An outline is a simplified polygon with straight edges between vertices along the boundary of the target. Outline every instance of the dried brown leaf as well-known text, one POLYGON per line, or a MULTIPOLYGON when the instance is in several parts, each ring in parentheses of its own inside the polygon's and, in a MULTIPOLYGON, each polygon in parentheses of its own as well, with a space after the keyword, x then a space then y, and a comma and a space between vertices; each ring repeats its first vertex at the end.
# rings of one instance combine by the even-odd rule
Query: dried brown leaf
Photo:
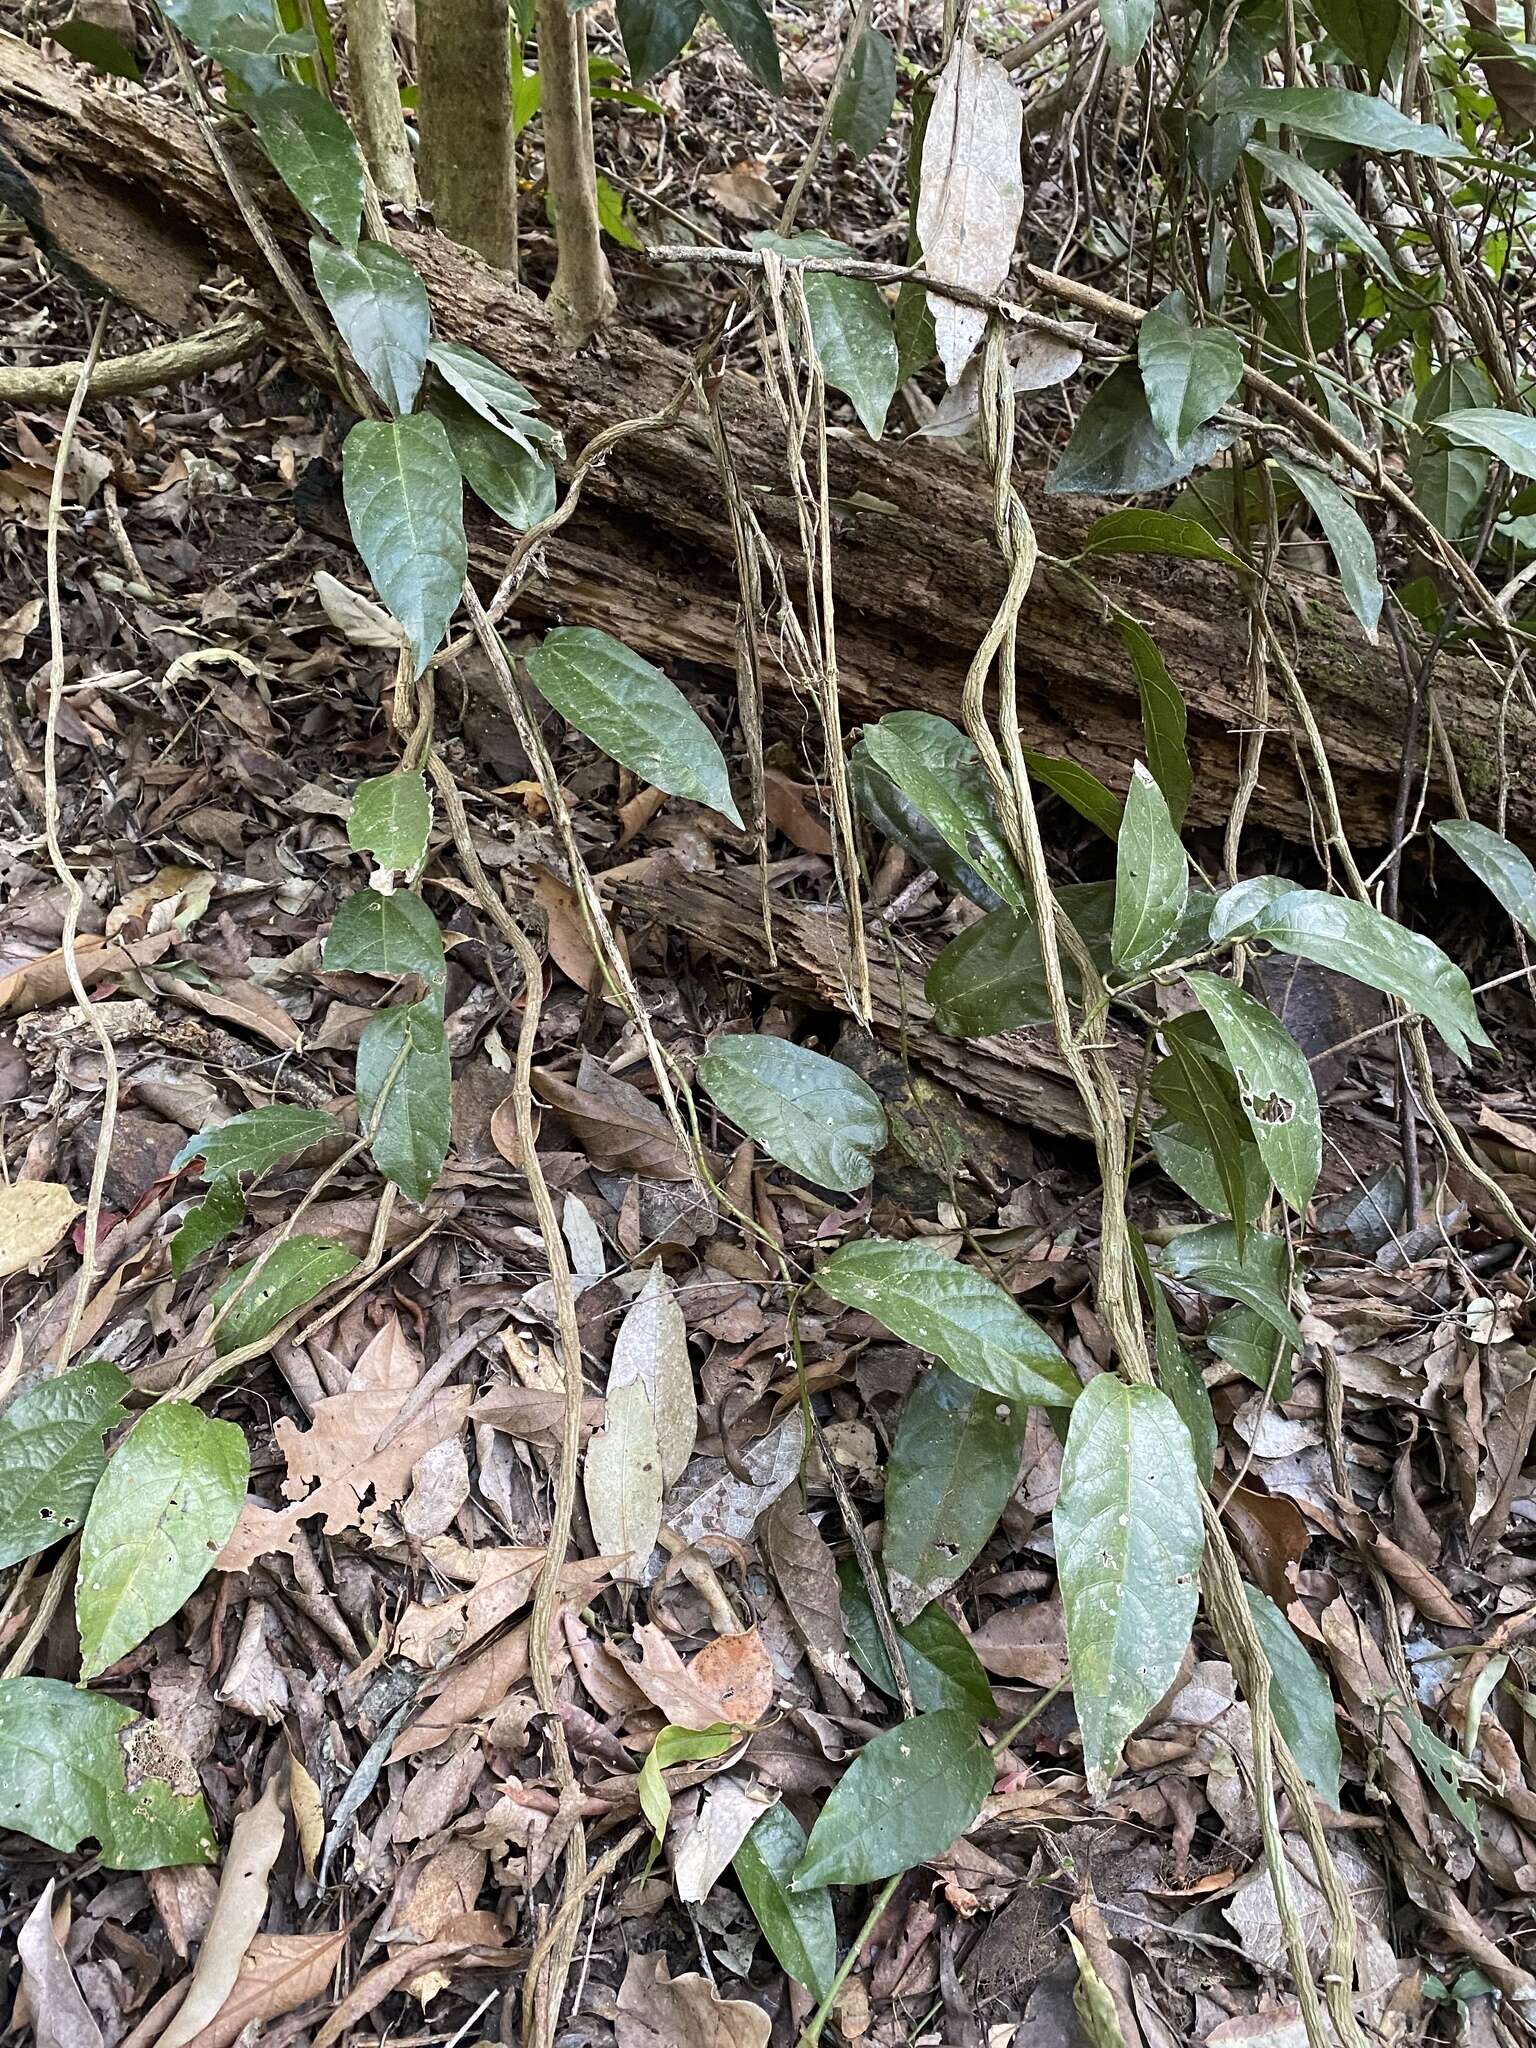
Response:
POLYGON ((39 1265, 64 1238, 79 1207, 68 1187, 61 1183, 39 1180, 19 1180, 8 1186, 0 1185, 0 1279, 39 1265))
POLYGON ((793 1493, 787 1492, 776 1501, 761 1524, 775 1580, 815 1667, 856 1699, 862 1695, 863 1682, 846 1649, 837 1567, 830 1548, 793 1493))
POLYGON ((701 1731, 725 1722, 742 1727, 755 1726, 771 1708, 774 1688, 773 1666, 756 1628, 738 1635, 718 1637, 685 1663, 667 1636, 651 1623, 638 1625, 634 1637, 641 1650, 641 1662, 625 1664, 627 1675, 651 1703, 662 1711, 672 1725, 701 1731))
MULTIPOLYGON (((659 1953, 631 1956, 618 1997, 615 2028, 617 2048, 767 2048, 773 2028, 764 2009, 747 2001, 721 1999, 705 1977, 696 1974, 670 1979, 665 1956, 659 1953)), ((329 2048, 329 2043, 318 2039, 314 2048, 329 2048)))
POLYGON ((259 1802, 235 1820, 212 1921, 198 1957, 187 1998, 159 2040, 158 2048, 183 2048, 216 2019, 238 1981, 241 1965, 267 1909, 269 1875, 283 1844, 286 1822, 274 1776, 259 1802))
POLYGON ((54 1880, 50 1880, 23 1926, 17 1941, 17 1953, 22 1966, 22 1993, 27 2003, 37 2048, 102 2048, 103 2034, 84 1999, 53 1924, 54 1880))

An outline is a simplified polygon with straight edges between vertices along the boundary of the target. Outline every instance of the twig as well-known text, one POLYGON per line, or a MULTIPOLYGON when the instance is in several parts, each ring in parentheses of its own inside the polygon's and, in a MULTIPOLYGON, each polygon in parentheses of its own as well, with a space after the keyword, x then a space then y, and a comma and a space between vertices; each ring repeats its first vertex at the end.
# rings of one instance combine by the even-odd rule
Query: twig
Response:
MULTIPOLYGON (((262 346, 266 331, 260 321, 242 311, 197 334, 96 363, 89 373, 88 394, 90 398, 132 396, 246 360, 262 346)), ((86 367, 79 360, 47 366, 0 365, 0 401, 23 405, 58 403, 68 400, 86 367)))

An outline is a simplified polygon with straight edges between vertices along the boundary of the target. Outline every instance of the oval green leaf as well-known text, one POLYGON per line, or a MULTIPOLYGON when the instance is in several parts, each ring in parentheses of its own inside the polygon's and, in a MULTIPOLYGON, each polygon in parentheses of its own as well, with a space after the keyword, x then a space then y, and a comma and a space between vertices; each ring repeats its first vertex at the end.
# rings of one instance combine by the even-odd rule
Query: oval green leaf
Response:
MULTIPOLYGON (((851 399, 860 420, 872 438, 879 439, 898 382, 899 358, 892 317, 877 286, 866 280, 807 270, 802 280, 817 359, 826 381, 851 399)), ((813 257, 848 261, 855 253, 829 236, 809 232, 787 237, 771 233, 753 235, 752 244, 791 259, 813 257)))
POLYGON ((442 640, 456 607, 468 565, 463 520, 463 480, 442 422, 430 414, 416 414, 388 422, 361 422, 351 429, 343 448, 343 495, 353 539, 385 604, 404 631, 419 675, 442 640))
POLYGON ((920 1373, 904 1405, 889 1459, 886 1484, 882 1561, 894 1617, 904 1624, 965 1573, 989 1539, 1016 1486, 1028 1415, 1027 1406, 978 1389, 941 1366, 920 1373))
POLYGON ((1223 328, 1197 326, 1190 320, 1188 302, 1182 290, 1173 290, 1146 315, 1137 333, 1138 359, 1144 392, 1153 420, 1174 456, 1181 456, 1190 437, 1220 410, 1242 382, 1243 361, 1241 344, 1235 334, 1223 328))
POLYGON ((451 1063, 443 1021, 431 1000, 385 1010, 369 1019, 356 1050, 356 1080, 359 1120, 364 1129, 374 1129, 371 1151, 378 1169, 416 1204, 424 1203, 444 1164, 451 1140, 451 1063), (387 1084, 389 1093, 379 1108, 387 1084))
POLYGON ((1525 853, 1496 831, 1470 820, 1455 819, 1436 822, 1433 832, 1452 848, 1484 885, 1492 892, 1506 912, 1531 938, 1536 939, 1536 869, 1525 853))
POLYGON ((958 858, 975 868, 1002 903, 1023 909, 1028 898, 994 811, 990 791, 973 742, 940 716, 920 711, 893 712, 865 729, 860 747, 958 858))
POLYGON ((257 94, 249 109, 265 150, 282 179, 305 212, 335 242, 348 251, 357 245, 364 189, 362 161, 349 123, 324 95, 307 84, 284 84, 257 94))
POLYGON ((1319 1104, 1309 1062, 1279 1019, 1264 1005, 1227 980, 1207 972, 1190 971, 1185 979, 1218 1033, 1237 1084, 1240 1102, 1264 1162, 1282 1196, 1298 1215, 1304 1214, 1321 1172, 1322 1142, 1319 1104))
POLYGON ((311 262, 318 289, 345 342, 371 385, 393 414, 407 414, 415 401, 424 374, 431 314, 424 286, 412 266, 389 246, 364 240, 354 249, 344 249, 316 237, 310 243, 311 262))
POLYGON ((276 1246, 263 1260, 251 1260, 233 1271, 212 1298, 216 1309, 231 1297, 260 1263, 260 1273, 243 1291, 219 1327, 215 1340, 215 1350, 220 1357, 267 1338, 289 1314, 316 1297, 320 1292, 355 1270, 357 1260, 341 1243, 318 1236, 300 1234, 276 1246))
POLYGON ((554 465, 542 455, 532 453, 499 428, 491 426, 452 392, 434 392, 431 402, 433 412, 441 420, 466 483, 487 508, 516 531, 524 532, 554 511, 557 492, 554 465))
POLYGON ((1252 1621, 1272 1671, 1271 1706, 1277 1725, 1309 1785, 1334 1809, 1339 1807, 1341 1754, 1333 1701, 1328 1683, 1281 1610, 1261 1590, 1245 1585, 1244 1590, 1252 1621))
POLYGON ((413 973, 432 986, 440 985, 445 972, 442 938, 435 918, 419 896, 404 890, 385 895, 371 889, 356 892, 341 905, 322 948, 322 964, 327 972, 351 972, 394 979, 413 973))
POLYGON ((817 1820, 791 1887, 798 1893, 833 1884, 869 1884, 946 1853, 973 1824, 992 1789, 995 1775, 990 1751, 981 1740, 975 1716, 958 1709, 946 1709, 904 1721, 871 1740, 838 1782, 817 1820))
POLYGON ((860 38, 846 76, 834 102, 830 130, 833 137, 846 144, 857 161, 863 161, 884 138, 889 127, 897 89, 897 51, 888 37, 876 28, 867 28, 860 38))
POLYGON ((380 866, 402 872, 413 870, 425 857, 431 828, 432 807, 424 776, 420 770, 408 769, 363 781, 354 794, 347 822, 348 843, 356 850, 369 853, 380 866))
POLYGON ((772 1157, 819 1186, 841 1193, 855 1193, 873 1180, 873 1158, 887 1142, 887 1121, 879 1099, 863 1080, 839 1062, 787 1040, 769 1036, 719 1035, 698 1063, 698 1077, 717 1107, 772 1157))
POLYGON ((761 1931, 780 1966, 792 1980, 806 1988, 818 2000, 828 1995, 836 1972, 838 1957, 836 1921, 830 1894, 823 1888, 795 1893, 790 1881, 805 1854, 807 1836, 787 1806, 780 1802, 769 1809, 753 1826, 733 1858, 732 1868, 761 1931))
MULTIPOLYGON (((920 1713, 956 1707, 982 1720, 995 1717, 997 1710, 989 1679, 966 1635, 937 1601, 923 1608, 910 1622, 895 1628, 913 1701, 920 1713)), ((869 1597, 855 1561, 847 1558, 839 1567, 841 1612, 854 1660, 872 1683, 891 1698, 899 1694, 869 1597)))
POLYGON ((1133 980, 1162 956, 1182 921, 1188 897, 1188 861, 1164 796, 1148 769, 1139 761, 1134 766, 1117 845, 1115 906, 1111 937, 1111 956, 1127 980, 1133 980))
POLYGON ((95 1359, 42 1381, 13 1401, 0 1416, 0 1567, 9 1566, 72 1534, 80 1526, 106 1463, 103 1447, 104 1433, 122 1421, 129 1382, 118 1366, 105 1359, 95 1359))

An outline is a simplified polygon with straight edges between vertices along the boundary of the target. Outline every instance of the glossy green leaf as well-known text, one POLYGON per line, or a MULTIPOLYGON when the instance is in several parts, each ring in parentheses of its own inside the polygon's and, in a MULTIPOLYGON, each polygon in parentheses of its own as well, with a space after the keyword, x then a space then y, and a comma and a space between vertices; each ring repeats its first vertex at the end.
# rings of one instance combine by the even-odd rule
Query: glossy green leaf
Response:
POLYGON ((358 240, 364 185, 361 155, 347 120, 323 94, 307 84, 283 84, 257 94, 250 104, 251 115, 264 148, 291 193, 315 224, 346 250, 354 248, 358 240))
POLYGON ((559 628, 551 630, 527 659, 528 672, 543 698, 607 755, 655 787, 710 807, 739 827, 742 822, 730 789, 728 773, 718 743, 684 696, 663 672, 599 628, 559 628))
POLYGON ((518 532, 524 532, 553 512, 556 503, 557 483, 553 464, 542 454, 533 454, 497 427, 490 425, 451 391, 436 391, 431 398, 432 411, 442 422, 465 482, 487 508, 518 532))
POLYGON ((357 1048, 356 1079, 359 1120, 365 1131, 375 1127, 371 1154, 380 1171, 418 1205, 424 1203, 443 1166, 451 1139, 451 1064, 443 1021, 431 999, 375 1013, 365 1026, 357 1048), (380 1113, 380 1100, 387 1084, 389 1093, 380 1113))
MULTIPOLYGON (((997 1710, 988 1678, 968 1638, 938 1602, 931 1603, 896 1631, 913 1701, 921 1713, 956 1707, 984 1720, 995 1717, 997 1710)), ((854 1560, 846 1559, 839 1567, 840 1601, 843 1620, 854 1661, 874 1685, 893 1699, 899 1693, 868 1594, 854 1560)))
POLYGON ((1536 479, 1536 416, 1494 408, 1463 408, 1442 414, 1434 423, 1437 429, 1457 442, 1484 449, 1519 476, 1536 479))
POLYGON ((1156 12, 1155 0, 1099 0, 1098 11, 1110 52, 1117 65, 1134 66, 1148 38, 1156 12))
POLYGON ((1330 1807, 1339 1808, 1341 1753, 1332 1696, 1326 1679, 1281 1611, 1264 1592, 1246 1584, 1244 1590, 1252 1621, 1272 1671, 1271 1705, 1278 1728, 1308 1783, 1330 1807))
POLYGON ((1304 1215, 1321 1171, 1322 1147, 1320 1112, 1310 1064, 1286 1028, 1267 1007, 1226 979, 1207 972, 1189 971, 1185 979, 1217 1031, 1238 1086, 1239 1099, 1267 1169, 1281 1195, 1298 1215, 1304 1215))
POLYGON ((702 13, 702 0, 617 0, 617 15, 626 55, 634 82, 641 86, 667 68, 686 46, 702 13))
POLYGON ((236 74, 253 93, 265 90, 281 83, 280 59, 309 55, 316 47, 314 36, 306 30, 290 31, 280 27, 267 0, 163 0, 163 12, 190 42, 236 74))
POLYGON ((1213 1472, 1218 1439, 1213 1409, 1201 1372, 1182 1341, 1164 1291, 1154 1275, 1139 1230, 1132 1224, 1129 1231, 1132 1254, 1142 1292, 1153 1314, 1155 1349, 1158 1379, 1188 1430, 1200 1483, 1208 1486, 1213 1472))
POLYGON ((236 1424, 211 1420, 189 1403, 169 1401, 150 1408, 116 1449, 93 1494, 82 1532, 76 1591, 83 1679, 88 1680, 110 1667, 178 1612, 206 1576, 232 1532, 244 1503, 250 1460, 244 1435, 236 1424))
POLYGON ((833 1299, 873 1316, 897 1337, 944 1361, 962 1380, 1015 1401, 1069 1407, 1080 1391, 1077 1377, 1055 1343, 997 1282, 925 1241, 866 1238, 843 1245, 816 1269, 815 1283, 833 1299))
POLYGON ((1343 193, 1319 172, 1299 158, 1252 142, 1247 145, 1247 153, 1293 191, 1334 234, 1358 247, 1389 283, 1396 283, 1396 275, 1388 251, 1343 193))
POLYGON ((693 1730, 669 1725, 660 1730, 647 1755, 637 1781, 637 1793, 642 1812, 651 1825, 658 1847, 664 1839, 671 1811, 671 1795, 663 1775, 666 1770, 682 1763, 711 1759, 724 1754, 740 1739, 737 1731, 726 1723, 703 1730, 693 1730))
POLYGON ((929 967, 924 991, 940 1030, 956 1036, 979 1038, 1049 1023, 1051 1014, 1037 925, 1028 913, 1003 907, 980 918, 946 946, 929 967))
POLYGON ((1414 500, 1444 536, 1460 546, 1470 546, 1476 539, 1491 472, 1491 458, 1483 449, 1450 441, 1437 430, 1439 420, 1450 411, 1494 408, 1494 392, 1479 364, 1467 357, 1452 357, 1434 372, 1414 401, 1414 423, 1427 431, 1413 444, 1408 478, 1414 500))
POLYGON ((780 63, 772 21, 759 0, 705 0, 707 10, 736 50, 752 75, 772 93, 779 96, 783 89, 780 63))
POLYGON ((1148 555, 1207 560, 1241 572, 1245 565, 1199 523, 1168 512, 1152 509, 1128 508, 1104 515, 1090 527, 1083 551, 1085 555, 1148 555))
MULTIPOLYGON (((1225 1059, 1195 1043, 1183 1019, 1172 1019, 1164 1029, 1168 1057, 1154 1068, 1150 1079, 1151 1092, 1190 1130, 1206 1155, 1219 1186, 1221 1200, 1203 1203, 1215 1213, 1232 1217, 1237 1245, 1243 1246, 1249 1222, 1260 1213, 1269 1193, 1268 1179, 1237 1098, 1236 1079, 1227 1072, 1225 1059)), ((1168 1171, 1183 1163, 1176 1151, 1170 1154, 1168 1171)), ((1161 1161, 1165 1151, 1154 1136, 1154 1149, 1161 1161)), ((1180 1186, 1189 1184, 1175 1171, 1180 1186)))
POLYGON ((524 385, 479 352, 461 343, 434 341, 426 349, 427 359, 448 383, 454 392, 485 424, 508 436, 531 457, 560 451, 560 437, 553 428, 537 416, 537 403, 524 385))
MULTIPOLYGON (((1170 1116, 1152 1127, 1148 1140, 1163 1172, 1214 1217, 1235 1217, 1234 1205, 1223 1178, 1215 1146, 1208 1132, 1197 1123, 1170 1116)), ((1241 1212, 1245 1222, 1261 1213, 1271 1185, 1255 1145, 1239 1144, 1234 1155, 1240 1176, 1241 1212)))
POLYGON ((204 1200, 189 1211, 171 1239, 170 1252, 173 1278, 179 1280, 194 1262, 234 1234, 246 1218, 246 1204, 236 1179, 215 1181, 204 1200))
POLYGON ((458 602, 467 567, 462 477, 445 429, 435 416, 419 413, 389 422, 361 422, 352 428, 343 447, 343 493, 352 537, 385 604, 406 634, 419 675, 442 640, 458 602))
POLYGON ((62 1681, 25 1677, 0 1681, 0 1824, 69 1855, 88 1837, 100 1845, 102 1863, 111 1869, 138 1870, 213 1862, 217 1847, 192 1765, 177 1753, 165 1733, 107 1695, 90 1693, 62 1681))
POLYGON ((1318 19, 1346 58, 1365 72, 1374 91, 1385 79, 1404 18, 1401 0, 1313 0, 1318 19))
POLYGON ((1173 680, 1154 640, 1137 619, 1117 610, 1115 620, 1136 672, 1148 766, 1166 801, 1171 821, 1177 829, 1184 821, 1193 777, 1187 749, 1187 712, 1183 696, 1173 680))
POLYGON ((995 1773, 990 1752, 981 1739, 974 1715, 947 1708, 907 1720, 871 1739, 841 1778, 818 1816, 792 1887, 795 1893, 835 1884, 852 1885, 874 1883, 946 1853, 974 1822, 992 1789, 995 1773))
POLYGON ((49 37, 82 61, 109 74, 126 78, 136 83, 142 83, 143 74, 135 51, 109 28, 81 16, 74 16, 49 27, 49 37))
POLYGON ((965 1573, 991 1535, 1016 1485, 1029 1407, 979 1389, 940 1366, 919 1374, 906 1400, 891 1451, 887 1473, 882 1561, 894 1616, 905 1624, 965 1573))
POLYGON ((1080 764, 1068 758, 1047 756, 1025 746, 1021 751, 1030 777, 1054 794, 1112 839, 1118 838, 1123 808, 1119 801, 1099 778, 1080 764))
POLYGON ((1373 537, 1347 495, 1330 479, 1315 469, 1276 458, 1274 465, 1304 497, 1319 521, 1334 558, 1347 601, 1372 643, 1376 640, 1383 599, 1373 537))
POLYGON ((1236 335, 1224 328, 1196 325, 1191 319, 1187 300, 1182 290, 1173 290, 1146 315, 1137 332, 1138 361, 1144 393, 1152 418, 1174 456, 1181 456, 1188 440, 1220 410, 1241 384, 1243 369, 1242 347, 1236 335))
POLYGON ((1267 1321, 1245 1305, 1237 1304, 1214 1315, 1206 1333, 1207 1348, 1234 1371, 1279 1402, 1288 1401, 1292 1392, 1292 1345, 1267 1321))
POLYGON ((901 789, 875 762, 862 740, 849 753, 849 783, 857 809, 882 835, 907 851, 920 868, 930 868, 948 886, 988 911, 1000 906, 1002 898, 976 869, 956 854, 932 824, 901 789))
MULTIPOLYGON (((215 1338, 215 1350, 220 1357, 266 1338, 294 1311, 355 1270, 357 1259, 340 1243, 318 1236, 300 1234, 278 1244, 260 1264, 260 1271, 221 1323, 215 1338)), ((213 1297, 216 1309, 232 1296, 259 1263, 253 1259, 233 1271, 213 1297)))
POLYGON ((1211 916, 1209 933, 1212 944, 1219 944, 1234 936, 1251 932, 1254 921, 1266 905, 1294 890, 1295 881, 1277 876, 1258 876, 1245 879, 1224 892, 1217 900, 1211 916))
POLYGON ((358 891, 342 903, 322 947, 322 964, 327 972, 354 972, 396 980, 407 974, 417 974, 432 987, 441 983, 445 972, 442 938, 435 919, 420 897, 408 891, 396 891, 388 895, 371 889, 358 891))
POLYGON ((1184 914, 1188 895, 1188 861, 1164 796, 1148 769, 1139 761, 1134 766, 1117 845, 1115 908, 1111 942, 1113 960, 1129 982, 1162 957, 1184 914))
POLYGON ((424 285, 410 263, 386 245, 365 240, 351 251, 315 238, 310 241, 310 256, 316 284, 346 344, 375 391, 394 414, 407 414, 414 403, 424 374, 430 327, 430 310, 424 285))
POLYGON ((1293 890, 1263 905, 1251 922, 1254 935, 1270 945, 1348 975, 1397 998, 1429 1020, 1459 1057, 1467 1058, 1469 1043, 1485 1047, 1491 1044, 1479 1022, 1467 977, 1434 943, 1366 905, 1321 891, 1293 890))
MULTIPOLYGON (((891 315, 877 285, 865 280, 808 270, 801 275, 817 358, 825 380, 850 398, 861 422, 872 438, 879 439, 899 376, 898 351, 891 315)), ((752 246, 790 258, 848 259, 854 252, 828 236, 812 232, 786 237, 768 232, 752 236, 752 246)))
POLYGON ((9 1566, 72 1534, 80 1526, 105 1463, 103 1435, 125 1418, 123 1401, 130 1387, 126 1377, 115 1363, 98 1358, 43 1380, 12 1401, 0 1416, 0 1567, 9 1566))
POLYGON ((733 1858, 732 1868, 755 1918, 776 1960, 792 1981, 804 1987, 818 2000, 828 1995, 835 1976, 838 1959, 837 1930, 831 1896, 825 1888, 796 1892, 791 1889, 792 1876, 804 1857, 808 1837, 787 1806, 781 1802, 770 1808, 753 1826, 733 1858))
POLYGON ((1274 131, 1284 126, 1299 134, 1385 153, 1403 152, 1431 158, 1463 156, 1466 152, 1458 140, 1439 128, 1404 115, 1389 99, 1329 87, 1243 87, 1223 97, 1223 111, 1261 119, 1274 131))
POLYGON ((1074 1701, 1081 1731, 1089 1792, 1096 1802, 1104 1799, 1127 1738, 1172 1684, 1190 1638, 1198 1602, 1198 1578, 1204 1546, 1200 1485, 1188 1431, 1167 1395, 1153 1387, 1131 1386, 1109 1371, 1091 1381, 1072 1412, 1053 1523, 1074 1701))
POLYGON ((1531 937, 1536 940, 1536 868, 1522 850, 1494 830, 1470 820, 1454 819, 1437 822, 1433 828, 1436 835, 1448 844, 1493 894, 1507 913, 1531 937))
POLYGON ((432 806, 424 775, 419 769, 406 769, 363 781, 354 793, 347 823, 348 843, 356 850, 369 853, 379 866, 406 873, 417 867, 426 855, 432 819, 432 806))
POLYGON ((1228 1224, 1215 1223, 1178 1234, 1162 1253, 1162 1270, 1204 1292, 1241 1302, 1295 1348, 1299 1348, 1302 1334, 1288 1303, 1289 1252, 1284 1238, 1272 1233, 1250 1231, 1240 1257, 1235 1232, 1228 1224))
POLYGON ((846 144, 857 161, 861 161, 881 143, 889 129, 897 88, 897 62, 895 46, 879 29, 866 28, 855 50, 847 76, 834 101, 830 132, 835 139, 846 144))
POLYGON ((260 1174, 287 1158, 341 1132, 337 1120, 326 1113, 291 1104, 275 1104, 242 1113, 189 1139, 172 1161, 172 1172, 200 1157, 206 1182, 234 1180, 244 1173, 260 1174))
POLYGON ((919 711, 895 712, 866 727, 859 747, 958 857, 976 870, 999 899, 1017 909, 1025 906, 1027 895, 996 816, 985 776, 972 741, 941 716, 919 711))
POLYGON ((698 1064, 698 1078, 719 1109, 775 1159, 819 1186, 843 1193, 857 1192, 872 1181, 874 1157, 888 1141, 887 1121, 879 1099, 861 1078, 841 1063, 791 1041, 769 1036, 718 1034, 698 1064))
POLYGON ((1223 450, 1233 438, 1229 430, 1207 425, 1190 434, 1178 456, 1171 451, 1150 412, 1138 367, 1127 363, 1117 367, 1091 397, 1046 485, 1047 494, 1138 495, 1160 490, 1181 480, 1223 450))

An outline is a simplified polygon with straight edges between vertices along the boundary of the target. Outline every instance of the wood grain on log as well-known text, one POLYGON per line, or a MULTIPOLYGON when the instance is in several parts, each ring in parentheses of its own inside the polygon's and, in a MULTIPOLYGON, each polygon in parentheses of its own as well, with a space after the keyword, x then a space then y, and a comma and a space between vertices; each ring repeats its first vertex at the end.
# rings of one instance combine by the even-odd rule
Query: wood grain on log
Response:
MULTIPOLYGON (((245 279, 275 337, 307 374, 321 376, 288 309, 275 294, 190 116, 148 94, 44 61, 22 41, 0 35, 0 197, 30 221, 58 255, 158 319, 176 318, 226 265, 245 279)), ((979 466, 949 443, 871 443, 854 431, 834 434, 831 490, 840 504, 835 559, 842 702, 847 724, 911 705, 956 716, 964 670, 1002 592, 1002 569, 990 537, 989 487, 979 466)), ((703 421, 687 411, 670 429, 630 439, 590 480, 578 514, 545 548, 541 571, 519 602, 522 619, 600 624, 651 658, 734 677, 736 598, 729 532, 703 421)), ((426 281, 440 331, 483 350, 523 380, 574 451, 603 425, 660 410, 689 371, 684 355, 620 319, 595 350, 573 357, 561 350, 540 303, 436 233, 401 229, 396 239, 426 281)), ((1330 583, 1291 577, 1271 597, 1329 749, 1346 822, 1362 845, 1388 837, 1409 699, 1391 646, 1369 647, 1330 583)), ((1100 579, 1155 637, 1189 705, 1194 820, 1218 825, 1229 811, 1248 708, 1244 682, 1245 608, 1229 574, 1211 565, 1134 557, 1100 579)), ((1134 675, 1118 634, 1067 575, 1043 562, 1020 620, 1019 716, 1028 745, 1073 757, 1122 790, 1143 743, 1134 675)), ((1490 810, 1500 741, 1500 678, 1475 659, 1442 655, 1435 675, 1440 706, 1473 810, 1490 810)), ((722 398, 743 485, 769 533, 794 555, 778 419, 750 377, 727 370, 722 398)), ((1252 817, 1304 842, 1314 837, 1313 813, 1285 705, 1277 702, 1252 817)), ((1536 835, 1536 716, 1517 700, 1507 706, 1504 748, 1512 773, 1509 825, 1518 837, 1536 835)), ((1062 560, 1074 554, 1101 504, 1051 498, 1036 503, 1042 550, 1062 560)), ((246 159, 275 227, 300 252, 306 226, 251 146, 246 159)), ((508 550, 505 532, 484 521, 472 533, 475 572, 493 579, 508 550)), ((795 710, 769 625, 762 652, 765 683, 783 713, 795 710)), ((1443 792, 1431 796, 1431 817, 1450 809, 1443 792)))

